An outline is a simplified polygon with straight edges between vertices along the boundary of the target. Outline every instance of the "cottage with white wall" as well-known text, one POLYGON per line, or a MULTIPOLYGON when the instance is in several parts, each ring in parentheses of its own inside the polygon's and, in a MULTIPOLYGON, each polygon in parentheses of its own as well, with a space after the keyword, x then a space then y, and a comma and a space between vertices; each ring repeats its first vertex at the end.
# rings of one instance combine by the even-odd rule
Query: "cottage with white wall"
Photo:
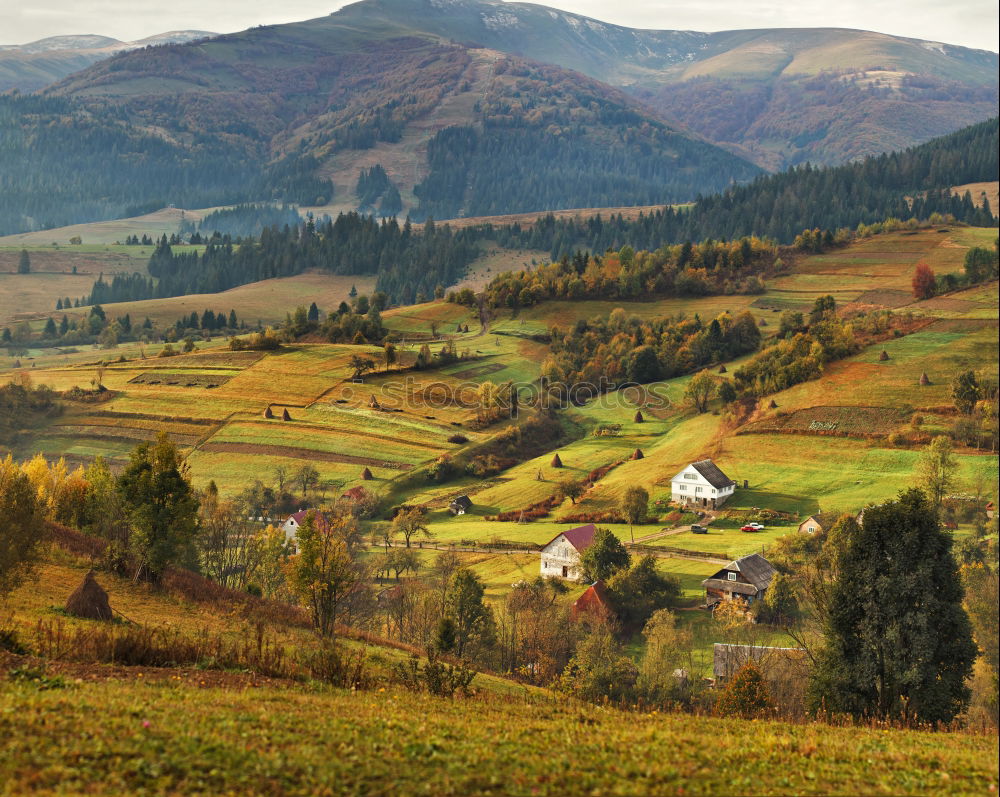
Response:
POLYGON ((591 545, 596 531, 594 524, 588 524, 559 534, 548 543, 541 551, 541 576, 546 577, 554 577, 577 581, 583 580, 583 574, 580 564, 581 555, 585 549, 591 545))
POLYGON ((709 458, 689 465, 671 479, 671 496, 673 501, 679 504, 712 508, 720 506, 733 494, 736 483, 722 472, 709 458))

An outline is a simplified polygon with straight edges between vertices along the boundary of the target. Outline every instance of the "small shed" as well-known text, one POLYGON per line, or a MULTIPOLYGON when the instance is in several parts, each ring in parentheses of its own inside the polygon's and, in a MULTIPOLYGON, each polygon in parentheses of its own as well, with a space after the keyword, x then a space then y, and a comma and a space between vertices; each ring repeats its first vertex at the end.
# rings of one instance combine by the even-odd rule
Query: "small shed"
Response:
POLYGON ((469 511, 473 504, 470 498, 466 495, 460 495, 449 503, 448 510, 452 516, 463 515, 469 511))
POLYGON ((603 581, 599 579, 587 588, 579 598, 571 606, 571 617, 574 621, 585 618, 602 621, 610 619, 614 614, 608 591, 603 581))
POLYGON ((354 502, 359 502, 364 500, 367 496, 367 492, 362 486, 355 486, 345 491, 342 495, 343 499, 354 502))
POLYGON ((813 534, 820 531, 829 531, 836 521, 836 518, 833 513, 818 513, 808 517, 799 524, 798 529, 798 533, 813 534))

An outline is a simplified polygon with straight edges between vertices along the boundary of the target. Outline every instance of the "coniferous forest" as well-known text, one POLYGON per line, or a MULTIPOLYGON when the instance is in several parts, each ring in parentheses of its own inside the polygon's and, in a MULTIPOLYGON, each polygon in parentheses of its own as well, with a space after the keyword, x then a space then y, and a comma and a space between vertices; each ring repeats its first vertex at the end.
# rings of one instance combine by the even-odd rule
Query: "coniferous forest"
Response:
MULTIPOLYGON (((595 217, 582 221, 542 216, 532 227, 479 225, 458 229, 429 220, 419 233, 409 224, 352 213, 305 223, 264 228, 258 238, 235 243, 229 235, 212 239, 204 253, 175 253, 165 239, 159 243, 148 268, 156 283, 140 276, 117 275, 110 284, 102 284, 94 300, 105 302, 221 291, 246 283, 318 269, 337 274, 377 274, 379 287, 394 303, 410 303, 433 296, 437 287, 455 283, 489 240, 505 247, 548 250, 554 261, 582 250, 597 253, 625 247, 652 252, 668 244, 710 240, 735 240, 752 235, 790 245, 803 229, 839 230, 890 219, 927 219, 933 214, 949 215, 957 221, 980 225, 991 224, 994 210, 975 206, 970 197, 953 195, 948 188, 954 181, 975 182, 997 172, 998 121, 994 119, 911 149, 840 167, 802 167, 704 198, 689 208, 666 208, 633 220, 595 217)), ((245 232, 257 220, 289 211, 240 208, 211 215, 200 225, 203 230, 233 220, 232 230, 245 232)))

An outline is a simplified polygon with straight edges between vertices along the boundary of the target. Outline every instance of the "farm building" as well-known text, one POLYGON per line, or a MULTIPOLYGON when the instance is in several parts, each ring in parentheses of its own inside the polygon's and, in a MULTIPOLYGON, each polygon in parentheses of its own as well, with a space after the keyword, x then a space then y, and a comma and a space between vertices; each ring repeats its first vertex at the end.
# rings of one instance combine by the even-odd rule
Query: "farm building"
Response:
POLYGON ((451 501, 448 507, 448 511, 454 516, 465 514, 472 506, 472 502, 467 495, 461 495, 451 501))
POLYGON ((724 684, 743 666, 750 661, 757 664, 768 682, 786 682, 797 680, 796 676, 804 676, 808 667, 808 659, 803 648, 787 648, 747 645, 715 643, 713 647, 713 674, 716 687, 724 684))
POLYGON ((836 521, 836 516, 831 513, 818 513, 810 516, 800 523, 798 527, 798 533, 804 533, 813 534, 820 531, 827 531, 833 526, 836 521))
POLYGON ((608 593, 603 580, 597 579, 571 606, 571 616, 574 621, 586 617, 598 620, 608 620, 614 614, 608 593))
POLYGON ((770 563, 761 555, 756 553, 747 555, 730 563, 707 579, 702 582, 706 595, 706 605, 711 606, 725 600, 732 600, 734 596, 750 602, 762 599, 776 571, 770 563))
POLYGON ((671 496, 673 501, 681 504, 715 508, 722 505, 734 492, 736 482, 727 476, 709 458, 689 464, 671 480, 671 496))
POLYGON ((559 534, 543 547, 541 554, 541 576, 546 577, 555 577, 577 581, 583 578, 580 563, 581 553, 592 543, 596 530, 594 524, 587 524, 559 534))
POLYGON ((295 539, 298 527, 302 522, 306 515, 311 510, 303 509, 289 516, 282 525, 281 528, 285 535, 286 541, 292 541, 295 539))
POLYGON ((362 486, 356 486, 347 490, 342 494, 342 498, 349 501, 356 502, 364 501, 367 497, 367 492, 362 486))

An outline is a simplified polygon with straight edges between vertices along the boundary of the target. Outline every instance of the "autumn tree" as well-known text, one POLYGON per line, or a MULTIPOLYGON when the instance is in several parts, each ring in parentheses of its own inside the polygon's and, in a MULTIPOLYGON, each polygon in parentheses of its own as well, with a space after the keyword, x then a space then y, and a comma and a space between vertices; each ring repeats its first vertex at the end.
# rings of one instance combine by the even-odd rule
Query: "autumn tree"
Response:
POLYGON ((709 402, 715 390, 716 382, 715 377, 706 369, 695 375, 689 382, 684 394, 685 400, 694 406, 699 413, 703 413, 707 410, 709 402))
POLYGON ((968 415, 972 413, 980 396, 980 391, 975 372, 971 370, 965 370, 956 375, 952 381, 952 395, 955 406, 961 413, 968 415))
POLYGON ((40 554, 44 538, 43 511, 29 478, 8 455, 6 459, 0 461, 0 597, 4 596, 20 585, 30 573, 40 554))
POLYGON ((609 530, 605 528, 598 528, 595 532, 592 543, 583 552, 580 559, 580 566, 587 581, 607 580, 617 571, 628 568, 631 562, 631 557, 620 540, 609 530))
POLYGON ((736 716, 751 718, 758 716, 770 706, 770 694, 761 669, 754 661, 747 661, 732 677, 716 704, 716 712, 723 716, 736 716))
POLYGON ((668 609, 661 609, 654 612, 646 624, 642 633, 646 644, 639 667, 637 687, 648 703, 663 703, 675 697, 680 686, 675 672, 688 662, 693 642, 693 634, 689 627, 679 627, 676 614, 668 609))
POLYGON ((630 534, 634 543, 633 524, 640 524, 645 522, 648 508, 649 496, 648 492, 641 486, 632 486, 627 488, 620 502, 620 508, 629 524, 630 534))
POLYGON ((564 499, 569 498, 574 505, 585 491, 584 485, 580 482, 572 478, 567 478, 559 483, 558 495, 564 499))
POLYGON ((479 577, 470 570, 464 567, 457 570, 452 574, 444 599, 444 616, 454 624, 454 644, 451 650, 459 657, 473 657, 485 655, 493 646, 495 639, 495 621, 492 611, 483 600, 485 591, 479 577))
POLYGON ((161 431, 153 443, 142 443, 132 453, 128 464, 120 475, 117 487, 133 527, 132 546, 139 559, 140 571, 151 580, 158 581, 167 566, 177 563, 190 553, 197 527, 198 500, 191 486, 187 467, 175 444, 161 431))
POLYGON ((407 509, 400 509, 392 521, 391 526, 392 533, 401 535, 404 539, 406 548, 410 548, 412 538, 421 535, 430 538, 432 534, 426 524, 424 513, 420 508, 415 507, 407 509))
POLYGON ((931 298, 935 295, 936 283, 936 277, 932 269, 926 263, 918 263, 914 272, 911 283, 913 294, 916 299, 923 300, 931 298))
POLYGON ((958 464, 954 456, 952 440, 948 437, 943 435, 937 435, 931 442, 920 458, 918 465, 918 471, 921 485, 929 498, 933 507, 938 509, 954 484, 955 473, 958 468, 958 464))
POLYGON ((338 623, 343 623, 362 598, 367 580, 367 570, 360 556, 357 521, 349 514, 327 516, 313 510, 307 513, 297 531, 297 554, 292 558, 290 568, 290 583, 294 592, 308 607, 315 628, 322 636, 334 637, 338 623))

